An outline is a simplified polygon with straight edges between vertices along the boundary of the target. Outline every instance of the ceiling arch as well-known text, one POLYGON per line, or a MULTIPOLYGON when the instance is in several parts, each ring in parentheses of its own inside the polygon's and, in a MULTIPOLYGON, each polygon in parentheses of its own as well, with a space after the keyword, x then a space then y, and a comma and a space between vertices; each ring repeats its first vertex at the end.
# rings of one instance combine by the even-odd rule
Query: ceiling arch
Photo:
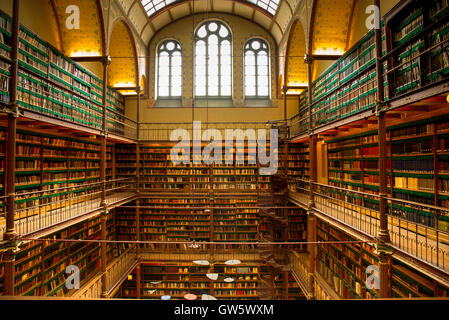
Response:
POLYGON ((350 31, 353 13, 356 0, 315 0, 314 2, 310 26, 311 31, 309 35, 310 46, 312 54, 328 54, 332 55, 339 54, 343 54, 348 48, 350 31))
POLYGON ((133 35, 130 29, 123 18, 119 18, 114 22, 108 43, 109 43, 108 50, 108 54, 111 58, 111 63, 108 69, 108 84, 112 87, 134 87, 139 83, 138 78, 138 70, 137 61, 136 46, 133 35))
POLYGON ((269 31, 278 44, 279 43, 288 26, 291 19, 300 0, 209 0, 176 0, 178 1, 166 0, 150 1, 151 3, 144 2, 148 7, 160 2, 162 7, 148 16, 141 0, 116 0, 122 7, 145 43, 148 44, 152 37, 161 29, 169 24, 186 16, 201 13, 226 13, 240 16, 254 22, 269 31), (265 2, 269 6, 264 6, 265 2))
POLYGON ((306 53, 306 35, 301 21, 298 18, 293 24, 290 32, 289 37, 286 55, 286 61, 285 72, 286 82, 287 86, 302 86, 307 85, 308 81, 307 72, 307 66, 304 62, 304 57, 306 53))
POLYGON ((61 37, 63 53, 69 56, 99 56, 104 54, 104 45, 105 41, 103 17, 102 13, 101 6, 98 0, 52 0, 58 17, 59 28, 61 31, 61 37), (66 21, 71 15, 66 13, 67 6, 75 5, 79 8, 80 16, 80 29, 68 29, 66 26, 66 21))

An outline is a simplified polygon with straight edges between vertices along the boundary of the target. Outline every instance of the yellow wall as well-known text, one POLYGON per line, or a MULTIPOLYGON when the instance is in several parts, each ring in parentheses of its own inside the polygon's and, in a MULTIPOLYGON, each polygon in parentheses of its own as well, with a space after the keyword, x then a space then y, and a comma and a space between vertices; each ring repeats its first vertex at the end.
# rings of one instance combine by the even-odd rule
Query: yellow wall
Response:
MULTIPOLYGON (((53 46, 58 49, 61 49, 58 28, 53 10, 49 0, 20 0, 20 23, 31 30, 53 46)), ((0 9, 10 16, 12 16, 12 12, 13 0, 0 0, 0 9)))
MULTIPOLYGON (((59 35, 58 27, 55 15, 49 0, 20 0, 20 23, 29 29, 51 45, 61 51, 61 45, 59 35)), ((102 64, 98 63, 80 63, 86 68, 95 74, 101 79, 103 78, 102 64)), ((10 16, 12 16, 12 0, 0 0, 0 9, 10 16)))
MULTIPOLYGON (((371 0, 356 0, 356 3, 352 19, 352 25, 350 35, 349 47, 345 49, 347 50, 354 45, 365 35, 370 31, 366 27, 366 19, 368 18, 368 14, 365 13, 367 7, 374 2, 371 0)), ((333 61, 320 61, 314 63, 314 80, 320 76, 326 69, 332 65, 333 61)), ((381 18, 392 9, 400 0, 380 0, 381 18)))
MULTIPOLYGON (((284 107, 282 98, 279 102, 279 107, 269 107, 257 108, 253 107, 237 108, 209 108, 209 111, 205 108, 195 108, 194 112, 195 116, 194 120, 200 120, 204 122, 208 119, 209 122, 265 122, 269 120, 284 120, 284 107)), ((180 108, 156 108, 148 106, 148 100, 142 98, 140 117, 141 122, 150 123, 167 123, 188 122, 192 122, 192 108, 188 107, 180 108)), ((126 99, 126 116, 135 120, 137 119, 137 103, 135 98, 130 97, 126 99)), ((293 96, 287 98, 287 113, 288 119, 298 113, 298 98, 293 96)))

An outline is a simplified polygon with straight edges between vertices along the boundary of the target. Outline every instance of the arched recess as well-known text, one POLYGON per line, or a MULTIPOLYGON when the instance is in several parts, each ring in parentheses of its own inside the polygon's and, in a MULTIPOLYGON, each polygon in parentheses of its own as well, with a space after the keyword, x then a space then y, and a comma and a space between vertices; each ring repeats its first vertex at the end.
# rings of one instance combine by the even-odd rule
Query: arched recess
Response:
POLYGON ((59 28, 61 29, 63 54, 70 56, 99 56, 104 55, 105 33, 103 16, 99 0, 51 0, 56 11, 58 18, 59 28), (77 6, 79 9, 79 16, 80 20, 79 29, 75 29, 67 28, 66 20, 70 20, 71 12, 66 13, 68 6, 77 6))
MULTIPOLYGON (((303 26, 300 20, 298 18, 293 24, 290 31, 288 43, 286 52, 285 71, 285 77, 287 86, 302 86, 307 85, 308 81, 307 72, 307 66, 304 61, 304 57, 306 53, 306 37, 303 26)), ((288 92, 293 93, 292 90, 288 92)))
POLYGON ((354 8, 356 0, 315 0, 314 3, 310 28, 311 32, 309 41, 312 54, 328 54, 332 55, 344 53, 348 48, 350 30, 354 8))
POLYGON ((108 43, 108 54, 111 58, 111 63, 108 69, 108 85, 112 87, 135 87, 139 82, 136 44, 132 33, 130 29, 123 18, 119 18, 113 23, 108 43))

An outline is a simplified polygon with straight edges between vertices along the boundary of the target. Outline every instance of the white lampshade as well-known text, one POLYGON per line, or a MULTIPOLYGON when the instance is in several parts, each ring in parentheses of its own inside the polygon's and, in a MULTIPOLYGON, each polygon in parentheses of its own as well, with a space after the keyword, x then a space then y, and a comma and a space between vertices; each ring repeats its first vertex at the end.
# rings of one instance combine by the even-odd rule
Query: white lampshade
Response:
POLYGON ((208 266, 210 265, 209 261, 205 260, 197 260, 192 262, 199 265, 208 266))
POLYGON ((206 274, 207 277, 211 280, 216 281, 218 279, 219 275, 220 274, 214 273, 209 273, 211 274, 206 274))
POLYGON ((241 261, 239 260, 229 260, 224 263, 227 265, 237 265, 241 264, 241 261))
POLYGON ((202 296, 202 300, 216 300, 218 299, 210 295, 204 294, 202 296))

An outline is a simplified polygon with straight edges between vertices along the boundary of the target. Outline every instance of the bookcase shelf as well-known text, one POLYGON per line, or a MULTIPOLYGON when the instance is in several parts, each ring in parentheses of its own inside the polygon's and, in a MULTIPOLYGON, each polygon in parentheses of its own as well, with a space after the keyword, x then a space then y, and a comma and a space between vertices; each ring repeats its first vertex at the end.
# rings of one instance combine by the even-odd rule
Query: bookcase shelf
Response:
MULTIPOLYGON (((258 175, 260 167, 257 163, 251 164, 246 155, 244 164, 226 164, 225 152, 223 152, 222 164, 208 164, 201 158, 202 154, 196 155, 192 145, 186 146, 188 149, 189 164, 179 163, 174 163, 171 158, 171 151, 174 144, 170 143, 160 143, 158 144, 142 144, 140 147, 141 153, 140 158, 141 163, 138 167, 142 168, 141 174, 143 177, 144 189, 149 189, 155 191, 170 190, 187 191, 196 190, 194 191, 216 190, 220 192, 257 192, 257 190, 268 190, 270 183, 270 177, 258 175), (196 159, 202 160, 201 164, 196 164, 196 159)), ((233 144, 230 149, 233 157, 236 157, 238 149, 236 144, 233 144)), ((245 148, 253 148, 254 146, 245 145, 245 148)))
MULTIPOLYGON (((58 242, 57 239, 81 239, 90 240, 99 239, 100 233, 100 217, 94 217, 50 235, 46 237, 47 241, 29 241, 22 245, 16 256, 15 265, 15 294, 23 296, 59 296, 70 295, 70 291, 66 288, 65 283, 67 276, 66 271, 66 267, 70 265, 76 265, 80 270, 80 281, 82 281, 99 271, 100 247, 100 243, 66 242, 58 242)), ((107 224, 111 225, 111 216, 109 216, 107 224)), ((0 277, 3 282, 3 276, 0 271, 0 277)), ((108 257, 111 258, 111 252, 108 252, 108 257)), ((112 236, 108 231, 108 237, 112 236)), ((0 292, 3 291, 0 284, 0 292)))
MULTIPOLYGON (((305 143, 295 144, 292 143, 288 145, 287 166, 288 166, 287 173, 289 177, 300 179, 305 181, 310 180, 309 155, 309 151, 308 142, 303 142, 305 143)), ((301 185, 301 182, 296 182, 298 183, 288 185, 291 191, 296 191, 296 185, 301 185)))
MULTIPOLYGON (((448 207, 449 176, 447 174, 449 166, 449 158, 446 151, 449 140, 449 136, 445 134, 449 119, 446 115, 393 126, 387 128, 387 182, 389 197, 420 203, 444 207, 448 207)), ((328 176, 330 185, 346 188, 352 190, 377 194, 379 190, 377 131, 369 131, 353 136, 348 136, 326 141, 328 148, 328 176)), ((415 214, 405 206, 398 208, 396 204, 393 209, 400 209, 406 212, 408 217, 428 226, 435 227, 435 220, 432 213, 423 211, 415 214)), ((443 217, 439 224, 439 228, 444 231, 449 230, 447 218, 443 217)), ((345 199, 349 201, 357 201, 354 199, 345 199)))
MULTIPOLYGON (((83 67, 69 58, 64 56, 56 49, 29 30, 23 26, 20 26, 19 35, 19 63, 18 102, 21 107, 67 121, 72 122, 100 130, 102 126, 102 107, 103 85, 101 80, 83 67)), ((110 87, 107 93, 108 98, 106 107, 111 111, 107 115, 107 127, 110 132, 124 136, 123 118, 124 114, 124 97, 110 87)), ((0 55, 10 59, 11 33, 11 18, 4 13, 0 11, 0 55)), ((8 82, 9 71, 7 63, 0 62, 0 101, 9 103, 8 82)))
MULTIPOLYGON (((366 268, 373 265, 378 267, 378 261, 377 257, 374 253, 374 248, 367 244, 355 243, 332 244, 328 243, 318 244, 318 247, 316 259, 317 269, 319 273, 341 298, 348 299, 368 299, 377 298, 378 294, 377 290, 366 287, 366 268)), ((354 239, 343 232, 318 219, 317 222, 317 241, 327 242, 332 241, 356 241, 354 239)))
MULTIPOLYGON (((172 300, 184 300, 184 295, 189 293, 194 294, 200 299, 202 294, 212 295, 218 299, 235 300, 246 300, 257 299, 257 286, 259 278, 259 265, 253 264, 242 264, 236 267, 232 267, 217 263, 212 266, 199 266, 192 263, 162 263, 144 262, 141 266, 141 286, 142 290, 141 294, 143 299, 156 299, 160 300, 163 295, 170 295, 172 300), (207 273, 218 273, 220 276, 217 281, 210 281, 206 276, 207 273), (232 277, 235 282, 227 283, 222 280, 227 277, 232 277)), ((131 273, 132 279, 125 280, 121 288, 122 294, 122 298, 136 298, 137 294, 136 273, 136 269, 131 273)))

